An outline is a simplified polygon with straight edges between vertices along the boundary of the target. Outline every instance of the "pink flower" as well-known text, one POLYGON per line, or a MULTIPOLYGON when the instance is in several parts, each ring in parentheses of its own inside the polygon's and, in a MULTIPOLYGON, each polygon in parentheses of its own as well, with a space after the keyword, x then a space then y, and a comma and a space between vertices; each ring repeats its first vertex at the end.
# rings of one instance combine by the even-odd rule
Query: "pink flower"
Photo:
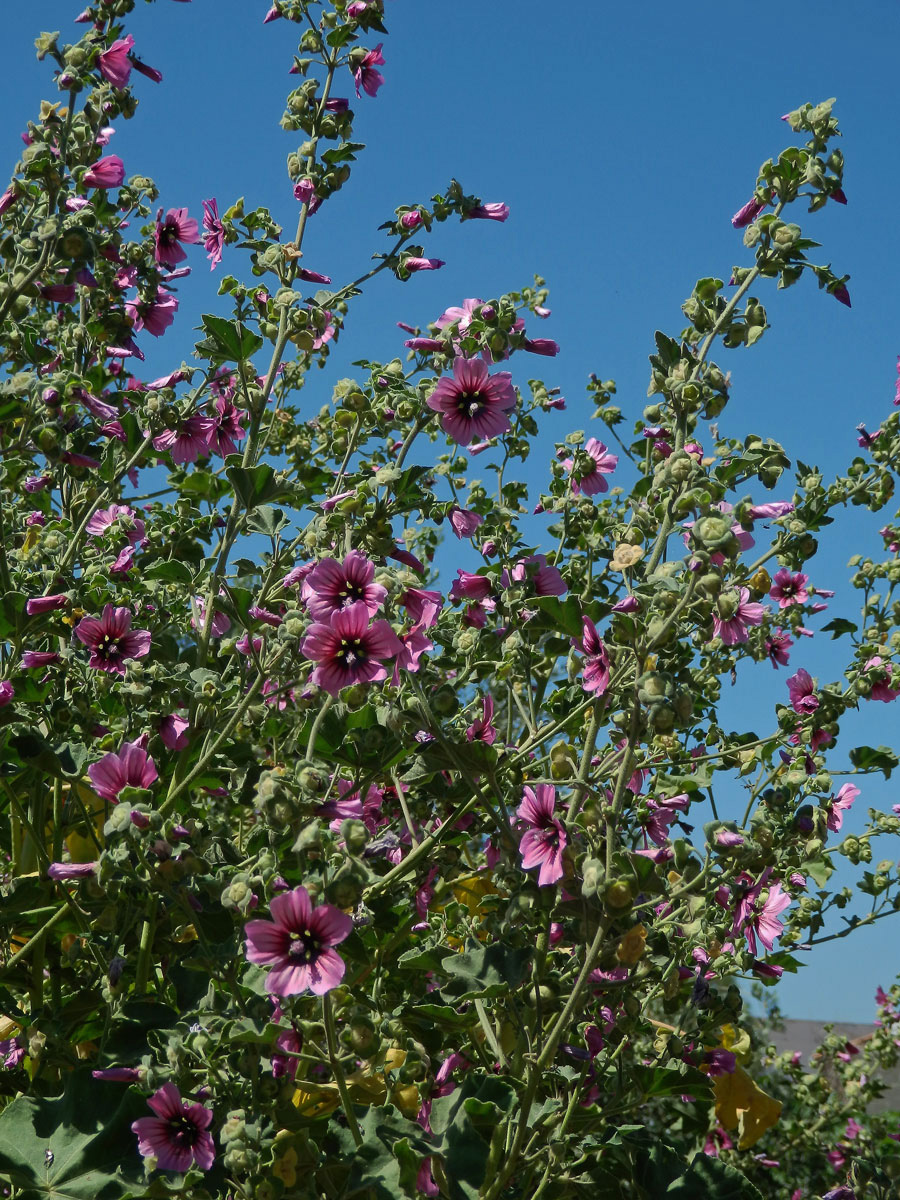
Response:
POLYGON ((210 270, 214 269, 222 259, 224 243, 224 227, 219 217, 216 198, 202 201, 204 212, 202 223, 204 235, 202 240, 210 262, 210 270))
POLYGON ((300 648, 307 658, 319 664, 312 673, 311 681, 335 696, 345 687, 358 682, 378 682, 386 678, 388 673, 382 662, 401 653, 404 647, 386 620, 379 620, 369 625, 369 609, 364 601, 357 601, 344 609, 332 612, 329 623, 314 623, 308 630, 300 648))
POLYGON ((146 630, 131 630, 132 614, 127 608, 106 605, 100 618, 84 617, 75 628, 75 636, 90 649, 91 655, 88 665, 92 668, 123 676, 125 672, 124 660, 142 657, 148 653, 151 645, 151 633, 146 630))
POLYGON ((415 256, 406 257, 401 264, 410 272, 437 270, 441 268, 445 265, 445 261, 435 258, 415 256))
POLYGON ((801 667, 795 675, 787 680, 790 696, 791 706, 798 714, 807 715, 815 711, 819 706, 819 701, 815 694, 815 685, 809 673, 801 667))
POLYGON ((748 641, 748 625, 761 625, 765 611, 763 604, 749 601, 749 589, 741 587, 739 591, 739 601, 732 615, 727 618, 714 611, 713 618, 714 636, 719 637, 725 645, 731 646, 748 641))
POLYGON ((530 339, 526 338, 522 344, 522 348, 527 352, 537 354, 544 356, 557 356, 560 350, 560 346, 555 340, 544 338, 530 339))
POLYGON ((890 686, 892 674, 892 663, 883 663, 879 655, 866 661, 865 667, 867 671, 873 668, 878 668, 878 674, 886 677, 877 680, 872 684, 868 699, 886 702, 894 701, 900 693, 900 689, 895 689, 890 686))
POLYGON ((482 698, 482 718, 476 718, 466 731, 466 737, 469 742, 481 741, 491 745, 497 737, 497 731, 493 725, 494 703, 492 695, 488 694, 482 698))
MULTIPOLYGON (((780 881, 768 888, 766 898, 760 906, 759 900, 772 870, 767 867, 759 881, 748 888, 737 906, 732 932, 738 933, 743 929, 750 952, 755 956, 757 952, 757 936, 767 950, 771 951, 775 942, 780 936, 784 926, 778 918, 780 913, 790 905, 791 898, 783 893, 780 881)), ((740 878, 750 884, 750 878, 745 874, 740 878)))
POLYGON ((510 210, 507 204, 500 202, 493 202, 485 204, 479 205, 469 210, 465 215, 468 218, 492 220, 500 222, 505 222, 509 215, 510 210))
POLYGON ((457 578, 452 585, 449 594, 451 600, 457 601, 464 599, 479 601, 486 599, 491 593, 491 582, 486 576, 470 573, 457 568, 457 578))
POLYGON ((87 863, 51 863, 47 869, 47 878, 59 882, 63 882, 92 876, 95 872, 97 867, 97 861, 87 863))
POLYGON ((526 870, 539 866, 538 885, 545 886, 556 883, 563 875, 562 855, 567 843, 567 836, 561 821, 554 816, 555 800, 555 787, 539 783, 535 788, 525 787, 523 800, 517 810, 517 816, 529 826, 521 839, 519 848, 522 856, 522 867, 526 870))
POLYGON ((168 750, 173 751, 179 751, 187 747, 189 740, 187 736, 190 726, 187 720, 175 714, 171 714, 164 717, 158 728, 159 736, 168 750))
POLYGON ((765 643, 765 650, 771 661, 774 669, 778 669, 779 664, 784 666, 788 665, 789 657, 788 650, 794 643, 788 634, 778 629, 765 643))
POLYGON ((326 285, 332 282, 331 277, 305 268, 299 268, 297 271, 297 277, 303 281, 326 285))
POLYGON ((98 56, 97 64, 103 77, 115 87, 121 89, 127 87, 132 67, 129 54, 134 44, 134 38, 129 34, 123 39, 118 39, 104 52, 98 56))
POLYGON ((773 585, 768 593, 771 598, 778 600, 780 609, 784 609, 792 606, 806 603, 809 597, 806 587, 808 576, 800 572, 792 574, 788 568, 782 568, 773 576, 773 585))
POLYGON ((162 210, 158 213, 155 234, 155 258, 158 263, 171 267, 185 260, 187 256, 180 243, 196 244, 199 240, 199 228, 196 220, 188 217, 188 208, 178 208, 167 211, 164 222, 160 219, 162 210))
POLYGON ((604 695, 610 679, 609 658, 606 648, 596 628, 587 616, 582 616, 583 636, 581 640, 572 639, 572 645, 585 656, 583 671, 583 689, 588 692, 595 692, 599 695, 604 695))
POLYGON ((152 757, 146 752, 146 736, 131 742, 124 742, 117 753, 109 753, 88 767, 88 774, 97 795, 114 803, 118 801, 118 796, 125 787, 148 789, 159 777, 152 757))
POLYGON ((136 332, 144 328, 154 337, 160 337, 174 321, 179 302, 176 297, 160 287, 154 299, 145 301, 130 300, 125 303, 126 312, 133 322, 136 332))
POLYGON ((454 323, 458 323, 458 330, 460 334, 464 334, 470 325, 475 310, 484 303, 480 298, 468 298, 463 301, 463 306, 452 306, 445 310, 435 323, 440 330, 454 323))
POLYGON ((215 1157, 214 1143, 208 1130, 213 1118, 213 1111, 202 1105, 183 1101, 178 1088, 170 1082, 165 1084, 147 1101, 156 1116, 140 1118, 133 1122, 131 1128, 138 1138, 138 1152, 145 1158, 155 1157, 159 1169, 186 1172, 194 1162, 204 1172, 212 1167, 215 1157))
POLYGON ((453 507, 449 513, 449 521, 456 536, 461 539, 474 536, 475 531, 484 523, 484 518, 476 512, 453 507))
POLYGON ((379 89, 385 82, 383 75, 374 68, 380 65, 384 65, 385 61, 381 53, 383 43, 379 43, 377 47, 365 54, 354 72, 354 78, 357 98, 359 98, 361 88, 371 97, 375 97, 379 89))
POLYGON ((133 509, 127 505, 114 504, 105 509, 99 509, 92 515, 86 527, 86 532, 93 536, 103 536, 118 522, 130 545, 134 546, 146 543, 145 532, 145 524, 141 519, 135 518, 133 509))
POLYGON ((612 472, 618 464, 618 457, 609 452, 605 444, 592 437, 585 444, 583 453, 587 454, 592 461, 587 467, 575 465, 575 460, 568 458, 563 461, 563 467, 572 474, 572 493, 590 495, 606 492, 608 487, 604 475, 612 472))
POLYGON ((433 627, 437 622, 443 603, 443 595, 438 591, 409 587, 399 598, 399 603, 406 609, 414 630, 433 627))
POLYGON ((217 437, 216 421, 212 418, 195 415, 186 419, 177 430, 167 430, 153 439, 153 445, 158 451, 171 450, 173 463, 194 463, 200 455, 205 456, 209 453, 210 441, 217 437))
POLYGON ((223 456, 238 453, 237 442, 242 440, 247 434, 241 423, 246 415, 242 410, 237 409, 230 400, 220 396, 214 402, 208 420, 212 423, 208 435, 208 443, 209 449, 223 456))
POLYGON ((370 615, 374 615, 381 607, 387 594, 385 587, 374 582, 375 569, 374 564, 358 551, 352 550, 341 563, 331 558, 322 559, 307 576, 303 586, 303 598, 312 617, 318 621, 328 621, 333 613, 338 612, 360 601, 364 603, 370 615))
POLYGON ((318 995, 323 995, 339 985, 345 973, 345 963, 332 948, 344 940, 352 930, 352 918, 327 903, 313 907, 306 889, 302 886, 276 896, 270 903, 271 920, 251 920, 245 927, 247 960, 254 964, 271 966, 265 985, 267 991, 282 996, 296 995, 309 990, 318 995))
POLYGON ((414 673, 418 671, 422 654, 434 649, 434 643, 429 639, 418 628, 406 633, 401 634, 399 638, 401 649, 395 660, 394 669, 391 681, 394 686, 398 686, 400 681, 399 673, 401 669, 414 673))
POLYGON ((738 228, 744 228, 753 222, 760 214, 766 206, 765 202, 754 197, 735 213, 731 220, 733 227, 738 228))
POLYGON ((422 223, 422 218, 421 213, 417 210, 412 210, 403 214, 399 219, 399 223, 402 228, 406 230, 412 230, 422 223))
POLYGON ((832 802, 827 821, 828 828, 834 832, 838 832, 841 828, 843 823, 843 812, 850 808, 860 793, 860 789, 848 782, 841 787, 832 802))
POLYGON ((28 669, 40 668, 59 660, 60 656, 58 652, 44 652, 25 650, 22 655, 21 664, 23 668, 28 669))
POLYGON ((0 683, 0 708, 8 706, 13 700, 15 693, 12 683, 8 680, 2 680, 0 683))
POLYGON ((26 614, 30 616, 37 615, 64 608, 69 604, 69 596, 62 594, 37 597, 27 600, 25 608, 26 614))
POLYGON ((516 406, 516 397, 509 372, 501 372, 490 377, 486 364, 480 359, 457 358, 454 363, 454 378, 442 378, 427 401, 428 407, 441 414, 441 426, 450 438, 459 444, 466 445, 476 439, 495 437, 511 428, 507 414, 516 406))
POLYGON ((85 186, 90 188, 103 189, 118 187, 122 184, 125 174, 123 161, 117 155, 103 156, 89 168, 82 177, 82 181, 85 186))
POLYGON ((520 559, 513 567, 511 572, 503 571, 501 575, 501 586, 507 588, 513 583, 530 581, 536 596, 558 596, 567 592, 567 586, 557 567, 547 564, 545 554, 537 554, 520 559))

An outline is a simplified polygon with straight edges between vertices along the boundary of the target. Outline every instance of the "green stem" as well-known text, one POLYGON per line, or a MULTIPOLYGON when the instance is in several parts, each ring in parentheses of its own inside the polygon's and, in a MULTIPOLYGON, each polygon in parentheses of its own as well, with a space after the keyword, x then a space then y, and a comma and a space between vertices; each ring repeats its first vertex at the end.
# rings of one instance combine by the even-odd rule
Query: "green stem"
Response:
POLYGON ((336 1081, 343 1109, 356 1146, 359 1148, 364 1142, 357 1120, 347 1086, 344 1074, 338 1058, 337 1041, 333 1009, 330 994, 326 993, 323 997, 323 1012, 330 1067, 336 1081))

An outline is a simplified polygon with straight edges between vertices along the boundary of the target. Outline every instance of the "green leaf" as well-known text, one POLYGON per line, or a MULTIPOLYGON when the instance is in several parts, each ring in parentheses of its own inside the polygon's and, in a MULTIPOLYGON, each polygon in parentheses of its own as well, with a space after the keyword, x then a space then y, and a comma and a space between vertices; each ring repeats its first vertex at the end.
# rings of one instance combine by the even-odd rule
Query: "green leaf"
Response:
POLYGON ((541 596, 533 599, 530 603, 535 603, 543 612, 547 620, 544 624, 571 637, 580 638, 583 632, 583 628, 579 603, 575 598, 570 596, 563 602, 553 596, 541 596))
POLYGON ((505 995, 520 985, 526 977, 533 952, 531 947, 512 947, 501 942, 485 945, 470 939, 464 952, 452 954, 442 960, 442 970, 451 977, 451 984, 443 989, 452 992, 454 1001, 505 995))
POLYGON ((515 1092, 510 1082, 498 1076, 489 1076, 473 1070, 467 1073, 463 1085, 448 1096, 438 1097, 432 1101, 431 1122, 433 1131, 440 1140, 438 1152, 443 1159, 451 1200, 476 1200, 485 1181, 490 1138, 498 1122, 511 1108, 515 1100, 515 1092))
POLYGON ((415 1181, 420 1161, 431 1153, 432 1147, 426 1139, 420 1126, 402 1117, 392 1104, 381 1107, 369 1107, 359 1123, 363 1139, 362 1145, 354 1148, 349 1164, 349 1176, 343 1196, 362 1194, 368 1197, 373 1195, 380 1200, 395 1200, 399 1196, 416 1197, 415 1181))
POLYGON ((226 474, 239 498, 248 510, 259 506, 278 495, 282 489, 275 482, 275 469, 269 465, 264 463, 251 468, 232 466, 226 468, 226 474))
POLYGON ((287 519, 282 511, 267 504, 259 506, 247 519, 247 524, 250 529, 264 534, 269 537, 273 538, 288 524, 287 519))
POLYGON ((207 340, 199 344, 197 348, 209 353, 212 358, 222 358, 237 362, 247 361, 264 343, 261 337, 236 322, 206 313, 202 318, 202 329, 208 336, 207 340))
POLYGON ((183 562, 175 559, 159 561, 151 564, 142 571, 145 578, 158 579, 163 581, 191 585, 193 581, 193 574, 183 562))
POLYGON ((708 1200, 713 1197, 717 1200, 763 1200, 762 1194, 757 1188, 741 1171, 719 1159, 701 1153, 696 1156, 685 1174, 670 1184, 664 1195, 675 1200, 708 1200))
POLYGON ((859 746, 852 749, 849 755, 851 763, 861 772, 881 771, 886 779, 890 778, 891 771, 900 765, 900 760, 890 747, 881 745, 876 748, 865 746, 859 746))
POLYGON ((858 629, 858 625, 844 618, 835 618, 827 624, 822 627, 822 632, 827 631, 832 632, 832 640, 835 640, 847 633, 855 633, 858 629))
POLYGON ((145 1099, 134 1089, 108 1084, 98 1084, 87 1070, 70 1074, 63 1095, 52 1099, 19 1096, 0 1113, 0 1176, 19 1189, 16 1200, 124 1200, 143 1179, 143 1169, 130 1123, 139 1116, 150 1115, 145 1099))

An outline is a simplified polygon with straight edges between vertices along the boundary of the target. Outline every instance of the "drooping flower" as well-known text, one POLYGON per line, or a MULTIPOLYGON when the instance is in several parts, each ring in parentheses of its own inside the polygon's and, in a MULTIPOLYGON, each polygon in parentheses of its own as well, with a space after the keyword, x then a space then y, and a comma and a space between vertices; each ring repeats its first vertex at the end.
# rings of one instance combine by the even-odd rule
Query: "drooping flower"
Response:
POLYGON ((103 77, 115 87, 121 89, 127 86, 130 76, 132 65, 129 54, 134 44, 134 38, 128 34, 125 38, 115 40, 109 48, 98 56, 97 64, 103 77))
POLYGON ((788 650, 794 643, 787 633, 778 629, 765 643, 765 650, 775 670, 779 665, 788 666, 789 658, 788 650))
POLYGON ((491 593, 491 583, 489 578, 483 575, 475 574, 457 568, 457 579, 453 582, 449 594, 451 600, 458 601, 465 599, 479 601, 486 599, 491 593))
POLYGON ((735 213, 731 220, 733 227, 738 228, 743 228, 749 225, 757 218, 766 206, 765 202, 753 197, 735 213))
POLYGON ((117 753, 108 753, 97 762, 87 768, 95 793, 102 798, 116 803, 124 787, 147 789, 159 778, 153 759, 146 751, 146 736, 131 742, 124 742, 117 753))
POLYGON ((186 207, 167 210, 165 220, 161 220, 162 210, 158 213, 155 231, 155 258, 158 263, 167 266, 174 266, 186 259, 187 255, 182 247, 182 243, 195 244, 199 241, 199 226, 196 220, 188 217, 188 211, 186 207))
POLYGON ((507 220, 510 211, 508 205, 502 202, 489 202, 489 203, 476 206, 468 211, 465 216, 471 219, 483 219, 503 222, 507 220))
POLYGON ((524 789, 524 797, 517 810, 518 817, 527 824, 528 828, 521 839, 519 848, 522 856, 522 867, 526 870, 539 866, 538 885, 545 886, 556 883, 563 875, 562 855, 568 840, 563 824, 554 814, 556 793, 553 785, 539 784, 533 789, 527 785, 524 789))
POLYGON ((461 539, 473 536, 476 531, 483 523, 484 519, 480 514, 454 506, 448 514, 450 524, 455 535, 461 539))
POLYGON ((215 1157, 214 1143, 208 1130, 214 1115, 211 1110, 200 1104, 183 1101, 178 1088, 171 1081, 160 1087, 147 1103, 157 1116, 139 1118, 132 1123, 132 1131, 138 1136, 138 1152, 145 1158, 155 1157, 159 1169, 186 1172, 194 1162, 204 1172, 212 1167, 215 1157))
POLYGON ((307 890, 301 886, 276 896, 270 903, 271 921, 260 919, 250 921, 245 927, 247 960, 252 963, 272 967, 265 980, 266 991, 282 996, 299 994, 309 990, 318 995, 323 995, 340 984, 345 972, 345 963, 332 948, 347 937, 353 928, 350 917, 328 903, 312 907, 307 890))
POLYGON ((491 744, 496 740, 497 731, 493 724, 494 706, 493 696, 489 693, 482 698, 482 716, 475 719, 466 731, 466 737, 469 742, 480 741, 491 744))
POLYGON ((385 64, 385 60, 381 54, 383 43, 379 43, 375 49, 367 52, 354 70, 354 78, 357 98, 361 97, 360 89, 364 90, 369 97, 375 97, 379 89, 385 82, 384 77, 375 67, 385 64))
POLYGON ((790 696, 791 706, 798 714, 807 715, 815 711, 819 706, 819 701, 815 693, 815 685, 809 673, 801 667, 795 675, 787 680, 790 696))
POLYGON ((572 639, 572 645, 585 656, 583 671, 583 689, 588 692, 595 692, 599 695, 604 694, 610 680, 609 657, 605 645, 596 628, 587 616, 582 616, 583 634, 581 639, 572 639))
POLYGON ((736 598, 733 592, 726 592, 719 599, 717 610, 713 614, 714 636, 719 637, 725 645, 732 646, 748 641, 748 626, 761 624, 764 616, 765 610, 762 604, 750 601, 749 589, 741 587, 736 598), (732 603, 737 598, 737 604, 732 603), (729 611, 731 615, 726 616, 729 611))
POLYGON ((219 216, 216 198, 211 198, 202 202, 204 213, 202 220, 204 235, 202 240, 210 262, 210 270, 214 269, 222 259, 224 244, 224 227, 219 216))
POLYGON ((303 587, 303 598, 312 617, 318 621, 328 621, 332 614, 360 601, 364 603, 370 615, 374 615, 381 607, 387 594, 385 587, 374 582, 375 570, 374 564, 358 551, 352 549, 341 563, 331 557, 320 560, 306 578, 303 587))
POLYGON ((187 747, 188 743, 187 734, 190 728, 189 722, 176 714, 168 714, 161 722, 158 728, 159 736, 168 750, 173 751, 179 751, 187 747))
POLYGON ((408 615, 412 622, 412 630, 431 628, 437 623, 443 603, 443 597, 439 591, 411 587, 406 589, 399 599, 399 603, 406 608, 408 615))
POLYGON ((104 189, 118 187, 122 184, 125 174, 123 160, 115 155, 100 157, 85 173, 82 178, 82 182, 87 188, 104 189))
POLYGON ((89 667, 124 676, 125 672, 124 660, 142 657, 148 653, 151 645, 151 635, 148 630, 131 630, 132 614, 128 608, 106 605, 100 618, 85 616, 74 629, 75 635, 91 652, 89 667))
POLYGON ((900 694, 900 689, 896 689, 890 686, 892 675, 893 664, 889 662, 884 664, 880 656, 875 656, 866 662, 865 669, 868 671, 874 668, 878 677, 872 684, 868 699, 884 702, 894 701, 900 694))
POLYGON ((618 464, 618 456, 609 452, 605 444, 592 437, 586 443, 578 459, 566 458, 561 465, 572 474, 572 493, 590 495, 607 492, 608 485, 604 475, 612 472, 618 464), (589 456, 589 462, 584 461, 585 456, 589 456))
POLYGON ((860 793, 860 789, 848 781, 841 787, 832 801, 827 823, 828 829, 836 833, 841 829, 843 822, 843 813, 851 807, 860 793))
POLYGON ((769 592, 770 597, 778 601, 780 610, 796 605, 805 604, 810 597, 805 585, 808 581, 808 576, 800 572, 794 574, 787 568, 782 568, 773 576, 773 585, 769 592))
POLYGON ((310 626, 300 648, 305 657, 318 664, 312 674, 311 681, 335 696, 344 688, 358 682, 378 682, 386 678, 388 673, 382 662, 403 652, 403 646, 386 620, 379 620, 369 625, 369 609, 364 601, 357 601, 345 609, 331 612, 329 624, 317 622, 310 626))

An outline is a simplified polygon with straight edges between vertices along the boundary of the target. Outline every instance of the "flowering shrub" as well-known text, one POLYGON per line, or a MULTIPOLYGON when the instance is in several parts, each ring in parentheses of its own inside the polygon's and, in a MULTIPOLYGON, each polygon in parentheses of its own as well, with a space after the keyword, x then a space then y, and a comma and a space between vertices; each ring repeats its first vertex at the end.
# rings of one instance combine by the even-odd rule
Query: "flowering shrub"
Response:
MULTIPOLYGON (((134 113, 133 74, 159 82, 122 24, 134 0, 102 0, 83 9, 79 41, 41 34, 37 53, 54 64, 60 102, 43 104, 0 206, 0 346, 0 794, 6 815, 0 957, 0 1171, 13 1197, 460 1198, 891 1196, 898 1173, 897 1120, 868 1113, 878 1068, 896 1062, 898 990, 880 996, 882 1026, 864 1048, 828 1042, 812 1065, 772 1057, 744 1009, 741 982, 772 984, 799 965, 791 950, 842 935, 900 908, 900 876, 889 859, 856 881, 872 906, 834 936, 824 924, 854 893, 827 890, 836 855, 868 865, 873 837, 900 833, 900 815, 871 810, 865 833, 839 836, 864 786, 835 787, 829 764, 849 708, 897 699, 899 534, 886 525, 884 553, 853 562, 863 618, 829 625, 846 650, 842 680, 816 679, 804 621, 823 607, 812 559, 832 510, 849 503, 877 512, 890 501, 900 449, 897 412, 859 440, 862 453, 831 483, 766 436, 722 437, 714 424, 729 400, 728 378, 711 353, 755 344, 769 325, 755 290, 812 275, 829 296, 849 305, 847 278, 809 260, 810 242, 787 209, 845 201, 832 104, 805 105, 785 118, 797 142, 761 167, 751 199, 733 218, 749 254, 729 282, 703 277, 683 305, 686 327, 654 338, 648 408, 625 419, 610 381, 589 381, 604 439, 568 432, 542 477, 540 550, 520 475, 540 423, 566 406, 555 389, 525 378, 524 355, 554 356, 557 343, 533 334, 549 312, 544 284, 449 307, 390 362, 361 361, 315 417, 296 400, 310 366, 325 363, 362 287, 383 272, 401 279, 444 265, 423 244, 437 222, 507 219, 508 206, 450 188, 391 214, 377 264, 343 286, 300 264, 315 211, 348 181, 357 152, 349 88, 366 105, 384 83, 382 0, 276 0, 263 19, 296 22, 299 42, 282 127, 305 138, 287 162, 299 222, 289 241, 264 207, 156 208, 156 186, 106 149, 114 121, 134 113), (179 313, 178 284, 203 246, 230 314, 205 314, 194 359, 147 383, 138 376, 148 338, 163 338, 179 313), (775 702, 765 730, 726 730, 720 706, 724 679, 766 671, 775 702)), ((854 773, 890 772, 898 760, 887 747, 849 749, 854 773)))

